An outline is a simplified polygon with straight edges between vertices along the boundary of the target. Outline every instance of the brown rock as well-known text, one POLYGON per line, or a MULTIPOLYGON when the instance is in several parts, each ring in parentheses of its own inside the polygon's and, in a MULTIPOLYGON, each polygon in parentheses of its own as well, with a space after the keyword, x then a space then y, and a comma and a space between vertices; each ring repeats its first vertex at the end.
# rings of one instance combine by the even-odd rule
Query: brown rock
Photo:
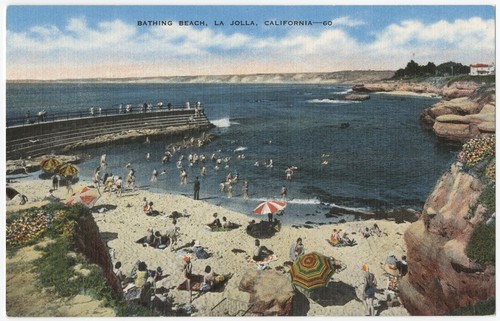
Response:
POLYGON ((465 249, 472 233, 475 224, 481 220, 477 219, 467 221, 469 210, 476 202, 484 186, 479 180, 468 174, 460 171, 458 166, 452 166, 452 170, 441 177, 423 208, 422 218, 410 226, 405 233, 405 239, 409 268, 408 274, 400 281, 400 296, 404 306, 413 315, 440 315, 461 307, 469 306, 495 296, 495 266, 482 266, 470 260, 465 253, 465 249), (426 230, 424 219, 428 220, 430 229, 426 230))
POLYGON ((250 270, 245 275, 240 282, 239 290, 250 293, 249 305, 251 306, 250 312, 260 315, 267 316, 286 316, 291 315, 294 292, 290 281, 285 275, 271 270, 257 271, 259 270, 250 270))

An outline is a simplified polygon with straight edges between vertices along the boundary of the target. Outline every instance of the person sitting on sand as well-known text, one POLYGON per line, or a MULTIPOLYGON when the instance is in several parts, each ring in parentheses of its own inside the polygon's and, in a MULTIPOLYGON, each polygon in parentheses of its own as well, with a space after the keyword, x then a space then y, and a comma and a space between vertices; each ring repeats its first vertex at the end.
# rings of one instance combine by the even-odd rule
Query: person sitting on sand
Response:
POLYGON ((304 255, 304 246, 302 242, 302 239, 299 237, 296 242, 297 243, 293 243, 290 249, 290 260, 293 262, 299 257, 303 255, 304 255))
POLYGON ((148 232, 146 236, 143 239, 143 246, 153 246, 153 243, 155 239, 155 236, 152 228, 148 228, 147 232, 148 232))
POLYGON ((121 269, 122 264, 119 260, 115 265, 113 271, 121 284, 123 284, 123 283, 125 279, 125 275, 121 269))
POLYGON ((149 216, 152 215, 153 211, 153 202, 150 201, 144 208, 144 210, 143 208, 145 214, 149 216))
POLYGON ((208 264, 205 268, 205 273, 203 277, 203 281, 200 287, 200 291, 208 291, 213 287, 215 279, 215 274, 214 272, 208 264))
POLYGON ((369 228, 367 227, 364 229, 360 229, 360 233, 362 234, 364 238, 368 238, 371 234, 369 228))
POLYGON ((145 262, 141 261, 138 265, 138 269, 136 273, 136 277, 134 283, 137 288, 141 288, 146 283, 148 276, 148 271, 147 266, 145 262))
POLYGON ((344 232, 343 236, 342 234, 341 242, 344 244, 352 246, 356 245, 358 243, 354 240, 349 238, 349 237, 347 233, 348 232, 344 232))
POLYGON ((154 234, 153 242, 152 243, 152 247, 159 248, 159 247, 162 243, 162 236, 160 232, 158 231, 157 230, 154 234))
POLYGON ((330 239, 330 243, 333 245, 336 245, 340 243, 340 238, 341 240, 340 233, 341 229, 337 230, 338 229, 333 229, 330 239))
POLYGON ((275 217, 271 225, 273 229, 277 232, 279 232, 281 229, 281 222, 276 218, 275 217))
POLYGON ((125 275, 122 270, 122 263, 119 261, 115 263, 113 271, 120 281, 123 281, 125 279, 125 275))
POLYGON ((371 235, 375 236, 375 235, 379 237, 382 235, 382 232, 379 227, 375 222, 373 226, 370 230, 371 235))
POLYGON ((206 259, 210 257, 210 256, 204 249, 201 245, 199 241, 200 240, 195 240, 194 245, 192 248, 192 251, 195 255, 197 259, 206 259))
POLYGON ((262 246, 261 247, 260 242, 257 238, 255 241, 255 245, 252 259, 257 262, 262 261, 268 257, 268 256, 273 254, 273 251, 270 250, 264 246, 262 246))
POLYGON ((407 257, 403 255, 401 260, 396 262, 396 265, 398 269, 400 276, 405 276, 408 272, 408 268, 407 257))
POLYGON ((211 223, 205 224, 212 229, 218 227, 222 227, 222 225, 220 221, 217 217, 219 215, 216 213, 213 214, 214 219, 211 223))
POLYGON ((226 229, 232 229, 240 227, 238 226, 240 225, 231 222, 227 220, 226 216, 222 217, 222 227, 226 229))
POLYGON ((19 205, 23 205, 27 203, 28 201, 28 197, 26 195, 22 194, 20 196, 20 200, 19 205))
POLYGON ((54 189, 49 189, 49 190, 48 194, 44 197, 44 200, 47 200, 52 202, 53 201, 59 201, 60 199, 53 195, 53 193, 54 189))
POLYGON ((384 270, 388 273, 394 276, 400 275, 397 267, 398 265, 398 261, 397 259, 393 253, 389 252, 388 256, 385 261, 384 270))

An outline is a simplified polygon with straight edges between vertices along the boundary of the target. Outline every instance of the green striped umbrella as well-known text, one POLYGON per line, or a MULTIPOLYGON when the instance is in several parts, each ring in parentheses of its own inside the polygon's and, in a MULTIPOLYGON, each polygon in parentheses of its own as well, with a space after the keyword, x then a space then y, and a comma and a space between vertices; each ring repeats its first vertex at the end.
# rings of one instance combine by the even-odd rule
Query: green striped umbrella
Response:
POLYGON ((58 167, 58 173, 63 176, 66 177, 72 177, 76 175, 79 171, 77 166, 72 164, 66 163, 58 167))
POLYGON ((41 168, 46 172, 51 172, 57 169, 62 163, 59 159, 51 157, 52 158, 47 158, 43 159, 40 163, 41 168))
POLYGON ((302 256, 294 262, 290 270, 291 278, 293 284, 309 291, 313 290, 320 287, 326 286, 334 272, 334 268, 332 263, 328 257, 316 252, 313 252, 302 256))

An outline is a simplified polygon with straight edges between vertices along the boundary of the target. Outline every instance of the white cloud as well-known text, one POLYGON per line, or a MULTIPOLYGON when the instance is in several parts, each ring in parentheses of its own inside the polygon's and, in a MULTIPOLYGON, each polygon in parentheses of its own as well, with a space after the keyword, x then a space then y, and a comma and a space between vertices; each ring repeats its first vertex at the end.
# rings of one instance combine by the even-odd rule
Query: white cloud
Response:
POLYGON ((111 65, 117 70, 115 74, 136 72, 136 76, 148 76, 147 71, 159 74, 225 73, 238 72, 244 69, 242 65, 248 64, 247 70, 254 72, 301 71, 328 71, 350 69, 396 69, 404 66, 414 52, 418 63, 430 61, 437 63, 452 60, 467 63, 489 61, 495 56, 495 21, 476 17, 465 20, 441 21, 427 24, 417 20, 407 20, 390 25, 376 33, 373 41, 365 42, 356 39, 344 26, 355 27, 364 23, 344 16, 331 21, 336 25, 318 29, 293 29, 284 36, 259 37, 250 33, 236 32, 228 34, 214 29, 174 25, 162 27, 138 27, 119 20, 105 21, 91 27, 84 18, 72 18, 62 30, 54 26, 36 26, 25 32, 7 32, 7 76, 21 78, 20 72, 36 74, 41 71, 49 73, 51 68, 72 70, 80 68, 82 77, 91 72, 99 73, 103 68, 92 67, 111 65))

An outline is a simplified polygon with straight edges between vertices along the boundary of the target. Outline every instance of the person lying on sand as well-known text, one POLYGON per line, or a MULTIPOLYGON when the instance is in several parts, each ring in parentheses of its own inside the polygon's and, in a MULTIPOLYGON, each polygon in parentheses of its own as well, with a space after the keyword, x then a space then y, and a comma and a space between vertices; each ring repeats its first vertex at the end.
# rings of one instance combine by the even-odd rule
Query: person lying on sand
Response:
POLYGON ((226 229, 234 229, 239 227, 240 225, 234 223, 227 220, 226 216, 222 217, 222 227, 226 229))
POLYGON ((192 247, 192 251, 196 256, 197 259, 206 259, 210 257, 210 254, 206 252, 199 242, 199 240, 197 240, 194 242, 194 246, 192 247))
POLYGON ((216 274, 208 264, 205 268, 205 273, 203 276, 203 280, 200 287, 200 291, 208 291, 214 288, 223 283, 233 275, 231 274, 226 275, 220 274, 216 274))

